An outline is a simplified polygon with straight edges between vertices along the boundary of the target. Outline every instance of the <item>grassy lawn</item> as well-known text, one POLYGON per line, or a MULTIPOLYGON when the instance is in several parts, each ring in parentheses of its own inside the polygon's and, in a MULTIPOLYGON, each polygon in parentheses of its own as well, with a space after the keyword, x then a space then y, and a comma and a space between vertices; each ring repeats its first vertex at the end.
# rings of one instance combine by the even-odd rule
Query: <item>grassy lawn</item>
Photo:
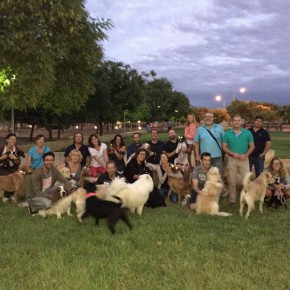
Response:
MULTIPOLYGON (((167 202, 167 207, 154 209, 145 208, 142 217, 132 214, 128 215, 134 227, 131 233, 125 224, 117 223, 117 235, 112 237, 103 219, 97 228, 93 219, 87 219, 81 225, 75 217, 66 216, 61 220, 51 217, 44 219, 38 216, 34 217, 29 216, 27 209, 21 209, 10 203, 6 204, 0 203, 0 233, 1 237, 0 272, 0 289, 133 289, 273 289, 290 289, 289 218, 289 209, 264 209, 264 214, 260 214, 257 208, 246 221, 238 215, 238 208, 227 207, 227 198, 221 202, 221 210, 233 213, 231 218, 204 216, 198 216, 187 208, 167 202)), ((273 147, 279 157, 290 158, 286 146, 288 133, 275 132, 271 134, 273 141, 273 147)), ((160 139, 167 140, 167 133, 161 133, 160 139)), ((142 135, 142 141, 150 140, 148 135, 142 135)), ((132 139, 127 139, 126 144, 130 143, 132 139)))

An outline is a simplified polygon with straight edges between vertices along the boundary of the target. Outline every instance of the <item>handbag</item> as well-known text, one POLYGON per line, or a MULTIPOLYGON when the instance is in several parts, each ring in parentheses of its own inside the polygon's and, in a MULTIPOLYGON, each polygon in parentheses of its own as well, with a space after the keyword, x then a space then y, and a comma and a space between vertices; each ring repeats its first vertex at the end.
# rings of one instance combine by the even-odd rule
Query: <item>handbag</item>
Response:
POLYGON ((225 154, 222 149, 220 145, 215 137, 211 132, 211 131, 206 128, 206 129, 213 139, 214 139, 218 146, 221 151, 222 155, 222 160, 224 161, 225 160, 224 155, 225 157, 225 154))

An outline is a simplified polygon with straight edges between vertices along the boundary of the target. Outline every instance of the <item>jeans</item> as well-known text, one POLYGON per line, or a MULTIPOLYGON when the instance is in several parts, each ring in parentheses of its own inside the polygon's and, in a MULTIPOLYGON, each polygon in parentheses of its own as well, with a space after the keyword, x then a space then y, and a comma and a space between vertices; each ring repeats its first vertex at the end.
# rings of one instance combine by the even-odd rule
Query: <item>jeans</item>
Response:
MULTIPOLYGON (((170 198, 171 202, 176 203, 178 202, 178 199, 177 194, 176 194, 173 192, 171 192, 170 198)), ((164 198, 168 193, 169 189, 161 188, 160 187, 159 192, 164 198)))
POLYGON ((264 160, 266 159, 259 157, 249 157, 249 162, 250 172, 254 164, 255 173, 257 178, 263 171, 264 169, 264 160))
POLYGON ((212 158, 211 161, 211 165, 218 168, 221 175, 221 177, 223 177, 222 174, 223 176, 222 168, 223 164, 222 157, 214 157, 216 158, 212 158))
POLYGON ((193 188, 191 191, 191 197, 189 199, 189 204, 195 204, 196 202, 197 197, 197 193, 193 188))

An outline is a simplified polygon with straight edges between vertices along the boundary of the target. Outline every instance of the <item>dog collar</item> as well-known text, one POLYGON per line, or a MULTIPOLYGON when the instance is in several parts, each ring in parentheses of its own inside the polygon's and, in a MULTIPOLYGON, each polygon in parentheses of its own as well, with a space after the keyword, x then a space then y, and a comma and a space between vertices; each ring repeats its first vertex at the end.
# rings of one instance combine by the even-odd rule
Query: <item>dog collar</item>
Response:
POLYGON ((96 193, 95 192, 91 192, 86 194, 86 198, 89 198, 93 196, 96 196, 96 193))

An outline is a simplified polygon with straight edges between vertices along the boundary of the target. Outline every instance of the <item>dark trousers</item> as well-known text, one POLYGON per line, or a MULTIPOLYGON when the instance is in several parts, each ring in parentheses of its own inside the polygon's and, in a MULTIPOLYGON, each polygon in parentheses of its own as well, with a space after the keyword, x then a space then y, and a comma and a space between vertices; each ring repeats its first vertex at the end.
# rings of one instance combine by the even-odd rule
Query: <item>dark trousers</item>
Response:
POLYGON ((249 163, 250 171, 251 171, 253 166, 254 166, 256 177, 258 177, 264 170, 264 162, 265 158, 257 157, 249 157, 249 163))

